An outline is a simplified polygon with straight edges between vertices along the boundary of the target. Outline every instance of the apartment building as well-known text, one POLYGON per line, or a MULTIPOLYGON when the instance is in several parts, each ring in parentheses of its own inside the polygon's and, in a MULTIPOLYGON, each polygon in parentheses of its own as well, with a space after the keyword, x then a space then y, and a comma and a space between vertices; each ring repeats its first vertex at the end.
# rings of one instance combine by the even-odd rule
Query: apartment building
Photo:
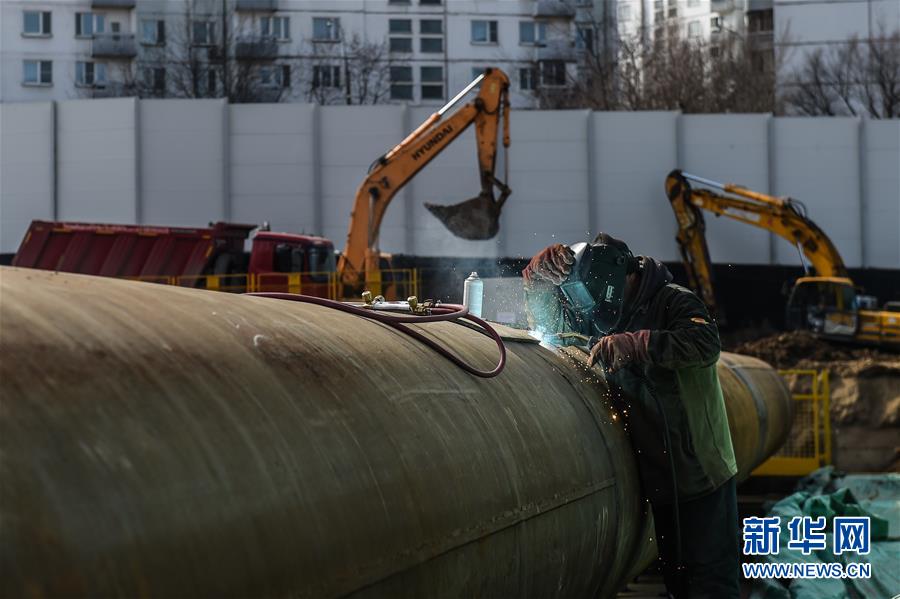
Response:
POLYGON ((236 101, 399 102, 439 105, 487 66, 503 67, 512 80, 511 102, 517 107, 535 107, 539 94, 564 92, 588 53, 615 52, 619 40, 630 35, 649 41, 674 23, 685 37, 709 40, 722 30, 745 31, 753 7, 773 0, 47 0, 3 0, 2 21, 0 101, 54 100, 127 95, 170 97, 229 97, 236 101))
POLYGON ((852 36, 864 41, 885 33, 889 34, 900 30, 900 0, 774 0, 775 37, 779 40, 778 50, 781 66, 780 75, 786 76, 802 64, 811 53, 817 50, 825 50, 846 45, 852 36))

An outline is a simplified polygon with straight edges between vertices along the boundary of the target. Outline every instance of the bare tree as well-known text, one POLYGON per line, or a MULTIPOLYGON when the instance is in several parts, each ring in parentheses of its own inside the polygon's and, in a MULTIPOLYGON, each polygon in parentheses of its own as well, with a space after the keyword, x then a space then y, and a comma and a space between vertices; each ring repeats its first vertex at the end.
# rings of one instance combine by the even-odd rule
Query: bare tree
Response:
POLYGON ((320 104, 377 104, 387 101, 390 95, 390 69, 392 63, 386 42, 367 42, 355 34, 348 40, 343 38, 334 43, 324 43, 312 42, 311 53, 313 65, 308 65, 312 71, 304 74, 308 86, 306 94, 308 100, 320 104))
POLYGON ((231 103, 280 102, 289 97, 294 73, 302 58, 280 56, 276 39, 243 29, 236 22, 234 8, 223 2, 221 11, 212 13, 195 12, 193 0, 184 0, 184 9, 178 17, 166 20, 165 37, 157 47, 147 46, 138 61, 121 68, 105 89, 92 92, 93 96, 122 96, 189 98, 225 98, 231 103))
POLYGON ((871 118, 900 118, 900 29, 890 33, 882 28, 876 36, 866 40, 861 40, 854 36, 844 44, 834 45, 826 49, 817 49, 807 55, 798 67, 789 74, 783 87, 782 98, 789 111, 805 115, 846 116, 866 115, 871 118))
POLYGON ((614 29, 601 23, 588 30, 612 31, 615 38, 612 52, 607 44, 584 43, 577 70, 569 75, 565 93, 537 91, 541 106, 549 108, 590 108, 600 110, 679 110, 689 113, 720 112, 774 112, 775 65, 770 42, 761 44, 752 36, 728 32, 718 34, 715 41, 683 37, 680 28, 674 25, 656 31, 652 37, 641 31, 631 36, 617 36, 614 29))

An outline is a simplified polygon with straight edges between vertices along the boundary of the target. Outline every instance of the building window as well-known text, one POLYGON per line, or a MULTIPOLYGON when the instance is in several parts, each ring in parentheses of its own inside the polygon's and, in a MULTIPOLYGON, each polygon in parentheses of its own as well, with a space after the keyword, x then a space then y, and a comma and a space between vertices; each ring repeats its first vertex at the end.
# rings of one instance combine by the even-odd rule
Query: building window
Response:
POLYGON ((192 21, 192 43, 195 45, 211 45, 215 43, 215 22, 211 21, 192 21))
POLYGON ((475 20, 471 22, 471 41, 475 44, 497 44, 498 38, 497 21, 475 20))
POLYGON ((270 17, 260 17, 260 36, 264 38, 273 38, 279 41, 290 41, 290 17, 282 16, 272 16, 270 17))
POLYGON ((420 40, 420 51, 424 53, 439 53, 443 52, 443 37, 422 37, 420 40))
POLYGON ((153 19, 141 19, 141 43, 145 45, 165 45, 165 21, 153 19))
POLYGON ((519 68, 519 86, 522 91, 531 91, 536 89, 536 76, 535 69, 531 68, 519 68))
POLYGON ((521 21, 519 24, 519 43, 522 45, 538 45, 545 42, 546 25, 544 22, 526 21, 521 21))
POLYGON ((105 29, 105 15, 88 12, 79 12, 75 14, 75 33, 76 37, 91 37, 95 34, 100 33, 104 33, 105 29))
POLYGON ((547 87, 554 87, 565 86, 566 82, 566 67, 564 61, 545 61, 541 63, 541 85, 547 87))
POLYGON ((676 18, 678 15, 677 5, 673 2, 669 5, 668 12, 668 17, 671 18, 676 18))
POLYGON ((412 53, 412 19, 389 19, 389 32, 391 35, 389 39, 389 50, 393 53, 412 53))
POLYGON ((710 22, 711 30, 715 32, 721 32, 723 25, 723 21, 721 16, 714 16, 710 18, 710 22))
POLYGON ((420 34, 430 34, 443 35, 443 22, 438 19, 424 19, 420 21, 420 34))
POLYGON ((313 67, 313 88, 340 88, 340 74, 341 70, 339 66, 323 65, 317 65, 313 67))
POLYGON ((475 66, 477 67, 472 67, 471 72, 472 75, 471 78, 473 80, 485 73, 488 67, 479 67, 475 66))
POLYGON ((687 6, 692 8, 700 5, 700 0, 688 0, 687 5, 687 6))
POLYGON ((701 25, 699 20, 695 20, 688 23, 688 37, 694 38, 701 36, 701 25))
POLYGON ((594 45, 594 29, 591 27, 578 27, 575 42, 575 47, 580 50, 583 50, 589 53, 593 53, 594 45))
POLYGON ((52 33, 52 17, 50 11, 24 11, 23 24, 23 35, 28 36, 50 36, 52 33))
POLYGON ((389 40, 389 50, 393 53, 412 53, 412 37, 391 37, 389 40))
POLYGON ((259 68, 259 78, 261 87, 272 88, 287 88, 291 86, 290 65, 266 65, 259 68))
POLYGON ((391 90, 390 88, 391 99, 398 100, 413 100, 413 86, 412 67, 405 66, 390 67, 390 72, 391 90))
POLYGON ((748 28, 751 33, 769 32, 773 30, 774 23, 773 18, 773 12, 770 8, 769 10, 755 11, 750 11, 747 13, 748 21, 748 28))
POLYGON ((340 22, 338 18, 328 17, 313 17, 313 41, 320 41, 334 42, 340 40, 340 22))
POLYGON ((618 20, 623 23, 630 22, 632 17, 631 6, 630 4, 622 4, 618 6, 618 20))
POLYGON ((163 67, 146 67, 143 71, 144 86, 156 94, 163 95, 166 90, 166 69, 163 67))
POLYGON ((420 33, 422 36, 420 39, 420 51, 424 53, 440 53, 444 51, 443 41, 443 22, 438 19, 424 19, 420 21, 420 33))
POLYGON ((88 87, 95 86, 103 86, 107 84, 106 70, 106 63, 100 63, 76 61, 76 74, 75 79, 76 85, 88 87))
POLYGON ((52 85, 52 61, 46 60, 25 60, 23 63, 23 84, 27 85, 44 86, 52 85))
POLYGON ((424 66, 420 68, 421 84, 421 96, 422 100, 444 100, 443 72, 443 67, 439 66, 424 66))
POLYGON ((389 19, 389 32, 392 34, 412 34, 412 19, 389 19))
POLYGON ((421 0, 419 1, 420 5, 434 5, 438 6, 442 4, 442 0, 421 0))
POLYGON ((207 69, 206 78, 206 91, 208 97, 216 97, 218 88, 217 81, 218 77, 217 72, 214 68, 207 69))

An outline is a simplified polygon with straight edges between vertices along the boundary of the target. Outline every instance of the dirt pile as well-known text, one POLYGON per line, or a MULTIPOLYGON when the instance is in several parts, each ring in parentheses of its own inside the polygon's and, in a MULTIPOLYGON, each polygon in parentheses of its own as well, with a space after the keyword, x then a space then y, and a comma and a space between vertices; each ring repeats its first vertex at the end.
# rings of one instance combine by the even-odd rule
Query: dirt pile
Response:
MULTIPOLYGON (((849 471, 891 469, 891 464, 899 464, 900 452, 900 354, 869 348, 842 345, 819 340, 804 331, 778 334, 737 345, 732 351, 760 358, 779 369, 828 369, 830 380, 831 417, 834 433, 834 460, 838 467, 849 471)), ((794 393, 809 393, 809 377, 787 376, 786 380, 794 393)))
POLYGON ((807 332, 797 331, 786 333, 781 333, 737 345, 732 351, 761 359, 778 368, 802 368, 821 363, 836 363, 836 367, 844 368, 844 363, 856 365, 860 362, 900 367, 900 354, 890 353, 871 348, 851 346, 822 341, 807 332))

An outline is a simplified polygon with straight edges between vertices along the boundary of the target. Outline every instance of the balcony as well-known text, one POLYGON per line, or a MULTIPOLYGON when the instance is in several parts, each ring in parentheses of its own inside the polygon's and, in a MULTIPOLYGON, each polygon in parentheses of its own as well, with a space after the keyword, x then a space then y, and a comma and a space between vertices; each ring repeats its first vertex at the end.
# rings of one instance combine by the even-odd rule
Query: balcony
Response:
POLYGON ((732 12, 735 8, 734 0, 711 0, 710 6, 710 10, 717 13, 722 14, 726 14, 732 12))
POLYGON ((567 40, 551 40, 536 48, 536 59, 539 61, 554 61, 575 62, 577 59, 577 53, 572 43, 567 40))
POLYGON ((133 85, 128 85, 118 82, 109 82, 102 86, 96 86, 90 89, 91 97, 96 99, 109 98, 129 97, 138 95, 133 85))
POLYGON ((237 40, 235 47, 235 55, 238 59, 253 60, 264 60, 273 59, 277 57, 279 53, 278 42, 273 38, 244 38, 237 40))
POLYGON ((767 48, 772 48, 774 40, 774 31, 758 31, 749 33, 749 39, 751 46, 758 49, 767 48))
POLYGON ((136 5, 136 0, 92 0, 91 5, 93 9, 134 9, 136 5))
POLYGON ((747 6, 745 10, 748 12, 753 11, 769 11, 773 10, 773 0, 749 0, 747 6))
POLYGON ((134 34, 108 33, 94 35, 92 45, 92 56, 96 58, 134 58, 137 54, 134 34))
POLYGON ((272 12, 277 10, 277 0, 236 0, 236 11, 259 12, 272 12))
POLYGON ((565 18, 570 19, 575 17, 575 6, 571 1, 555 0, 537 0, 533 12, 533 16, 537 18, 565 18))

